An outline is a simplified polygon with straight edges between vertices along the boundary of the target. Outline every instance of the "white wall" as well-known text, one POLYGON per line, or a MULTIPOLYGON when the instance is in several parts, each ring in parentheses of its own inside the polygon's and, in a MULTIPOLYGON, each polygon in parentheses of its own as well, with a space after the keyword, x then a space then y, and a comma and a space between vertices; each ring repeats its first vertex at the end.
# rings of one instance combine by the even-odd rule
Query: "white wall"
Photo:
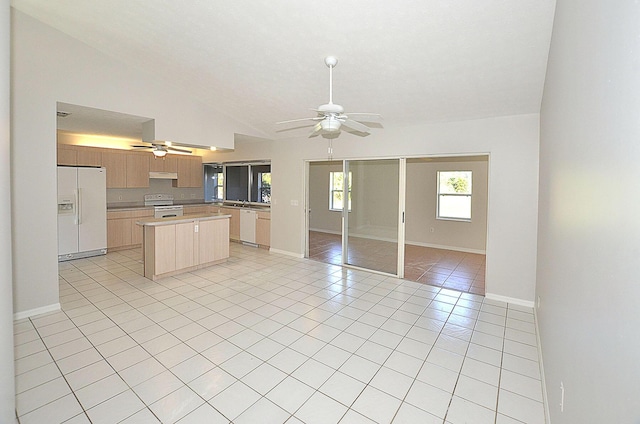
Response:
POLYGON ((13 319, 12 288, 11 217, 10 166, 10 106, 9 102, 10 86, 10 9, 8 0, 1 0, 0 6, 0 142, 0 293, 0 349, 0 399, 0 423, 16 423, 15 410, 13 319))
POLYGON ((416 159, 407 161, 406 222, 406 243, 456 250, 484 253, 486 247, 488 184, 488 161, 458 161, 454 158, 435 158, 431 161, 416 159), (437 171, 472 171, 472 218, 470 222, 436 219, 437 197, 437 171), (432 227, 434 232, 429 232, 432 227))
POLYGON ((541 299, 541 307, 537 311, 551 419, 553 423, 640 423, 640 349, 638 301, 640 297, 640 205, 638 185, 640 181, 640 39, 638 35, 640 8, 637 2, 606 2, 595 0, 558 1, 541 115, 539 236, 537 294, 541 299), (564 413, 559 409, 561 381, 565 388, 564 413))
MULTIPOLYGON (((484 253, 486 246, 488 183, 488 160, 469 160, 461 161, 454 158, 416 158, 407 160, 406 215, 406 243, 439 248, 484 253), (436 219, 437 187, 437 172, 447 170, 469 170, 473 172, 472 221, 466 222, 436 219)), ((342 162, 331 162, 324 161, 310 163, 309 187, 310 229, 341 234, 341 212, 329 211, 329 172, 342 172, 342 162)), ((360 232, 367 230, 367 234, 381 236, 394 233, 381 228, 378 232, 376 227, 386 227, 393 229, 397 227, 397 208, 393 209, 389 208, 390 201, 379 194, 385 191, 379 183, 367 184, 375 192, 369 193, 361 200, 367 202, 365 209, 369 215, 361 217, 350 214, 350 227, 363 227, 360 232), (377 214, 382 211, 388 212, 386 219, 377 214), (382 201, 383 205, 375 204, 382 201)), ((380 183, 389 182, 396 185, 392 190, 397 188, 397 178, 385 179, 380 183)))
MULTIPOLYGON (((403 129, 386 127, 365 138, 344 134, 333 141, 333 157, 337 159, 436 155, 440 156, 490 154, 489 183, 486 290, 488 296, 503 297, 532 303, 534 299, 536 267, 537 231, 537 207, 539 128, 539 115, 532 114, 459 122, 428 124, 403 129), (518 176, 519 190, 514 190, 510 176, 518 176)), ((269 142, 272 170, 271 245, 273 249, 300 255, 304 253, 304 160, 327 160, 327 140, 299 138, 269 142)), ((228 154, 228 158, 251 159, 253 146, 237 143, 241 153, 228 154)), ((264 153, 258 149, 254 157, 263 159, 264 153)), ((213 154, 219 160, 234 160, 213 154)))
POLYGON ((156 138, 194 144, 233 147, 234 132, 253 134, 252 130, 241 125, 208 106, 193 100, 185 93, 158 79, 151 70, 146 72, 126 66, 12 8, 12 111, 11 160, 13 231, 14 306, 16 313, 40 312, 44 309, 55 307, 58 301, 56 211, 56 107, 58 101, 135 115, 155 118, 156 138), (34 259, 39 266, 33 266, 34 259))

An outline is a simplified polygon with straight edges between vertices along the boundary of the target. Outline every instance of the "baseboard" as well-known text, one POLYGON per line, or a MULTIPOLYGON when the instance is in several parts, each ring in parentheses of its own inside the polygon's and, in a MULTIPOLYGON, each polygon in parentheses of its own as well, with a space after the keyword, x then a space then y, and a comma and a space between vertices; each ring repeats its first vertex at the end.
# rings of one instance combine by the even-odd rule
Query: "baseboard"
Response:
POLYGON ((60 303, 50 305, 46 306, 25 311, 14 313, 14 321, 19 320, 46 313, 57 311, 61 309, 60 303))
POLYGON ((534 308, 534 302, 521 299, 504 296, 490 293, 486 293, 485 298, 489 299, 503 302, 517 305, 525 307, 534 308))
POLYGON ((281 254, 298 258, 304 258, 304 254, 301 254, 287 251, 271 248, 270 247, 269 251, 275 253, 281 254))
POLYGON ((538 357, 541 380, 544 410, 546 423, 549 424, 551 423, 549 406, 548 401, 548 396, 545 377, 543 361, 542 348, 539 329, 538 320, 537 308, 534 308, 534 318, 538 350, 538 357))
POLYGON ((474 249, 444 245, 441 245, 428 243, 409 241, 405 241, 405 244, 423 247, 435 248, 438 249, 455 251, 467 253, 480 254, 486 254, 486 250, 478 249, 474 249))

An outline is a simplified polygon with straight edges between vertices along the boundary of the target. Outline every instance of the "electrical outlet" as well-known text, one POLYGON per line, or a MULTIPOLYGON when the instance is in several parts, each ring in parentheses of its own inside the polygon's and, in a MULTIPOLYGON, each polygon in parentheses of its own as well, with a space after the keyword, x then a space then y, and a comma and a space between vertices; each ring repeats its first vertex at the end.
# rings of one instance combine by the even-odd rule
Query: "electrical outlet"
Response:
POLYGON ((122 195, 119 195, 118 198, 118 200, 122 200, 122 195))
POLYGON ((540 308, 541 300, 540 296, 537 297, 536 308, 538 309, 540 308))
POLYGON ((560 383, 560 398, 561 396, 560 403, 560 412, 563 412, 564 408, 564 402, 565 390, 562 380, 560 383))
POLYGON ((430 233, 434 233, 435 231, 434 227, 430 227, 430 233))

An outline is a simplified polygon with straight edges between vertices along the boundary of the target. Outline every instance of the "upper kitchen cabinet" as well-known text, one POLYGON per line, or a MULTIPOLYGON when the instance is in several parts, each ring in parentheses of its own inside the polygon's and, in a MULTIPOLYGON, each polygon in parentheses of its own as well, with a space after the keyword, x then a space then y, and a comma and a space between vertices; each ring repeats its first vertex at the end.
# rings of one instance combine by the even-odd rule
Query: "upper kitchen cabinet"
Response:
POLYGON ((203 186, 203 175, 202 158, 199 156, 177 156, 177 169, 178 179, 174 183, 174 187, 188 187, 199 188, 203 186))
POLYGON ((102 149, 72 145, 58 144, 57 149, 57 164, 65 166, 93 166, 97 167, 102 166, 102 149))
POLYGON ((127 169, 127 161, 126 159, 127 155, 126 151, 113 149, 105 149, 102 153, 102 166, 106 168, 107 178, 107 188, 127 188, 127 183, 126 173, 127 169))
POLYGON ((58 144, 57 147, 57 164, 63 166, 77 166, 77 150, 74 146, 70 145, 58 144))
POLYGON ((98 167, 102 166, 102 153, 103 149, 99 148, 87 147, 82 148, 78 147, 77 150, 77 166, 87 166, 98 167))
POLYGON ((172 155, 167 155, 163 158, 159 158, 153 155, 149 155, 149 171, 154 172, 165 172, 178 173, 178 164, 177 166, 178 161, 176 156, 172 155))
POLYGON ((148 153, 140 152, 130 152, 126 154, 126 188, 142 188, 149 187, 149 172, 150 166, 148 153))

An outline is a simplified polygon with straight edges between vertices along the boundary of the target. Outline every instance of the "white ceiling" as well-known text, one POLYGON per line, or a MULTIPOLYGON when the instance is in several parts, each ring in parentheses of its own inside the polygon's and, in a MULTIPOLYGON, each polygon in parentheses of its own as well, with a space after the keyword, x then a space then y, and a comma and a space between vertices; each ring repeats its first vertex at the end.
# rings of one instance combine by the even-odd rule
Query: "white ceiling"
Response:
POLYGON ((141 67, 160 75, 205 102, 271 137, 283 137, 289 134, 273 132, 276 121, 313 116, 310 110, 328 101, 328 69, 322 60, 328 55, 335 55, 340 60, 334 72, 334 102, 343 105, 347 111, 382 113, 385 127, 539 112, 556 0, 318 0, 192 0, 185 2, 170 0, 12 0, 12 6, 132 66, 141 67))

